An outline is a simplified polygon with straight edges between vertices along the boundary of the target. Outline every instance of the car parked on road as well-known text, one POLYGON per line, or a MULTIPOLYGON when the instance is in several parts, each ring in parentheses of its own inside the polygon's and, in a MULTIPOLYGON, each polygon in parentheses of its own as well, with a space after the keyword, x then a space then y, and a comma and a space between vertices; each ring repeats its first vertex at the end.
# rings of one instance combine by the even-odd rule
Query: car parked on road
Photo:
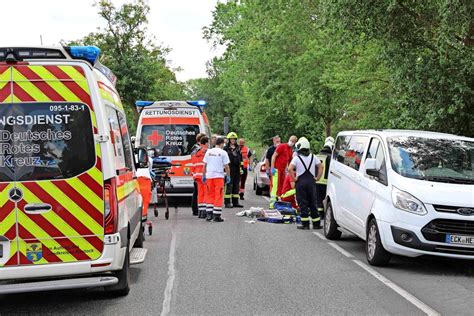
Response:
POLYGON ((388 263, 392 254, 415 257, 423 254, 457 258, 474 259, 474 139, 446 134, 418 131, 386 130, 356 131, 339 133, 332 157, 327 190, 324 232, 327 239, 338 239, 341 235, 341 228, 350 232, 365 240, 367 261, 373 265, 383 265, 388 263))
POLYGON ((256 193, 256 195, 263 195, 264 192, 268 192, 270 187, 270 179, 265 165, 266 151, 265 151, 258 163, 256 165, 254 169, 254 189, 256 193))

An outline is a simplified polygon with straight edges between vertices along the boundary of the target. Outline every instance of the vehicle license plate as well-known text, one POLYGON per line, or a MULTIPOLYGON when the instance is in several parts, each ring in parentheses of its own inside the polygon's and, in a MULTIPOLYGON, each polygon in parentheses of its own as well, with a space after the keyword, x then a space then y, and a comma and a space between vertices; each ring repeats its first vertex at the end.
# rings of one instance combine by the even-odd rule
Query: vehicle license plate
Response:
POLYGON ((472 245, 474 245, 474 236, 470 236, 456 235, 447 234, 446 237, 446 243, 453 244, 472 245))

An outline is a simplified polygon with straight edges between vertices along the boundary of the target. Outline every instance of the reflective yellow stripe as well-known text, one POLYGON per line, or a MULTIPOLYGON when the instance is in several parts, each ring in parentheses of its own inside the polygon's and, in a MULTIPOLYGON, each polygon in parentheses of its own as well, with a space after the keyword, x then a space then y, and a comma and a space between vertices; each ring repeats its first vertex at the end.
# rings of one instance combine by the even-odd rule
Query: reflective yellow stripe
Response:
POLYGON ((319 217, 312 219, 313 222, 317 222, 320 221, 320 217, 319 217))
POLYGON ((296 189, 292 189, 288 191, 281 195, 282 198, 285 198, 296 194, 296 189))
POLYGON ((233 196, 230 194, 226 194, 225 193, 224 198, 230 198, 233 196))
POLYGON ((128 196, 129 194, 138 189, 138 183, 135 179, 134 181, 127 182, 127 183, 119 187, 117 187, 117 195, 119 200, 121 200, 128 196))
POLYGON ((326 160, 327 156, 322 154, 318 154, 317 157, 321 162, 323 170, 323 172, 321 177, 318 182, 317 180, 316 183, 320 184, 327 185, 327 178, 325 178, 326 164, 326 160))
POLYGON ((16 223, 16 212, 14 208, 10 213, 0 224, 0 235, 2 235, 6 234, 7 231, 11 229, 11 227, 15 225, 16 223))
POLYGON ((103 213, 104 203, 103 205, 103 200, 96 195, 90 188, 77 178, 74 178, 67 180, 68 184, 69 184, 80 194, 93 205, 101 212, 103 213))
POLYGON ((0 81, 9 82, 11 79, 11 68, 10 68, 6 70, 1 74, 0 75, 0 81))
POLYGON ((7 193, 13 188, 13 184, 8 184, 0 193, 0 207, 3 207, 9 200, 8 195, 7 193))
POLYGON ((102 186, 103 181, 102 178, 102 172, 95 167, 93 168, 87 172, 94 180, 96 182, 102 186))
MULTIPOLYGON (((18 217, 19 221, 24 228, 31 234, 37 238, 36 236, 49 236, 45 231, 22 212, 18 212, 18 217)), ((42 238, 41 243, 45 245, 47 248, 52 249, 55 247, 60 248, 64 248, 60 244, 53 239, 46 238, 42 238)), ((57 258, 58 257, 64 262, 69 262, 78 261, 75 257, 70 254, 57 254, 57 258)), ((26 250, 21 249, 22 253, 26 254, 26 250)))
POLYGON ((58 188, 50 182, 44 182, 40 181, 36 183, 40 186, 52 196, 53 196, 79 221, 96 235, 103 235, 103 227, 99 224, 85 211, 58 188))
POLYGON ((309 217, 305 218, 301 217, 301 221, 304 222, 309 222, 309 217))
POLYGON ((22 101, 13 94, 10 96, 10 97, 13 103, 21 103, 22 101))
POLYGON ((57 67, 59 68, 64 72, 73 80, 78 84, 86 91, 88 91, 88 87, 86 79, 84 75, 80 72, 73 66, 68 66, 63 65, 57 67))
POLYGON ((45 67, 39 66, 31 66, 30 69, 43 79, 46 83, 60 95, 64 100, 68 101, 83 102, 73 93, 57 78, 50 73, 45 67))
POLYGON ((17 84, 24 90, 36 101, 41 102, 45 102, 50 101, 52 100, 48 97, 28 79, 20 73, 17 69, 13 68, 12 77, 13 81, 17 84))

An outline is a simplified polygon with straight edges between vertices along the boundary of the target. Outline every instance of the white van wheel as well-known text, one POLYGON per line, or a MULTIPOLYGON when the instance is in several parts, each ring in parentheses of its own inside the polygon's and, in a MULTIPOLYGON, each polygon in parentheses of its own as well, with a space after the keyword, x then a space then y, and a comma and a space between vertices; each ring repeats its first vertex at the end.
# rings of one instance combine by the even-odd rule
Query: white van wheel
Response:
POLYGON ((328 203, 325 214, 324 221, 324 234, 327 239, 334 240, 340 239, 341 235, 342 235, 341 231, 338 230, 338 226, 334 218, 333 213, 332 207, 331 203, 328 203))
POLYGON ((383 266, 388 264, 391 258, 391 254, 385 250, 382 244, 377 224, 375 218, 372 218, 369 223, 367 230, 366 243, 366 256, 369 264, 376 266, 383 266))
POLYGON ((126 252, 122 269, 114 273, 119 280, 119 281, 116 285, 110 286, 105 288, 106 291, 114 296, 125 296, 129 294, 130 288, 130 256, 129 249, 130 239, 127 243, 126 252))

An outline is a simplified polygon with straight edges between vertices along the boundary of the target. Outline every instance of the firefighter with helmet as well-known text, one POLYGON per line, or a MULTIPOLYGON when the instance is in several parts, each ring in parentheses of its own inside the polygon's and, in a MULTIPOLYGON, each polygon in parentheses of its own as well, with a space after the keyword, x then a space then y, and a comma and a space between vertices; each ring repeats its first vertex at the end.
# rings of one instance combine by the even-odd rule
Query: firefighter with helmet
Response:
POLYGON ((316 183, 316 190, 317 198, 316 196, 318 211, 322 219, 324 216, 324 209, 323 202, 325 198, 328 179, 329 168, 331 159, 332 152, 334 148, 334 138, 330 136, 325 139, 325 142, 323 148, 316 157, 320 160, 322 164, 323 174, 321 178, 316 183))
POLYGON ((316 193, 316 186, 315 181, 319 181, 323 172, 321 161, 310 151, 310 143, 305 137, 301 137, 296 143, 295 148, 297 151, 290 163, 289 170, 290 175, 296 184, 296 197, 298 205, 300 209, 301 217, 301 224, 296 228, 301 229, 310 229, 310 216, 313 225, 313 229, 321 229, 321 219, 317 210, 316 193))
POLYGON ((230 132, 227 136, 228 142, 224 148, 228 155, 230 161, 229 165, 230 169, 230 175, 231 179, 229 184, 226 185, 226 189, 224 197, 224 203, 226 208, 239 207, 239 208, 244 207, 238 203, 240 197, 239 193, 240 185, 241 168, 243 160, 240 148, 237 143, 238 135, 234 132, 230 132))

